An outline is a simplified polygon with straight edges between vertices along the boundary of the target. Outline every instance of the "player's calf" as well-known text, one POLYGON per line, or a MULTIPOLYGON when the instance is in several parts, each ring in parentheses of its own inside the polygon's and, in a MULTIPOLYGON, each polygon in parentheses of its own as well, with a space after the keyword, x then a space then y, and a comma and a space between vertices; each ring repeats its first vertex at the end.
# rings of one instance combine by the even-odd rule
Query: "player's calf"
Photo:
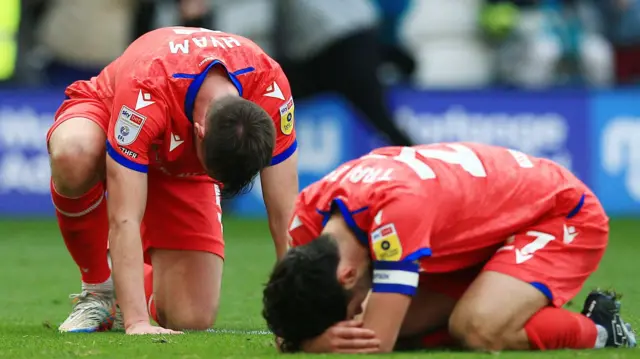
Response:
POLYGON ((635 347, 635 337, 629 326, 619 317, 619 305, 614 294, 600 292, 594 292, 588 297, 582 314, 572 312, 562 308, 551 306, 545 294, 533 285, 502 273, 485 271, 474 282, 463 296, 451 316, 449 325, 450 333, 469 349, 488 351, 513 350, 588 349, 609 347, 635 347))
POLYGON ((81 117, 72 117, 56 125, 48 138, 48 145, 52 174, 51 193, 62 237, 81 274, 82 282, 82 293, 72 295, 74 303, 71 313, 58 329, 64 332, 91 332, 109 329, 113 321, 114 311, 114 296, 110 270, 107 260, 107 245, 108 223, 104 184, 106 135, 100 126, 87 118, 81 117))
POLYGON ((529 342, 524 327, 525 323, 537 312, 542 308, 548 305, 548 300, 545 295, 529 284, 504 274, 495 272, 482 272, 465 293, 454 309, 449 321, 449 328, 451 335, 462 343, 465 347, 476 350, 488 351, 511 350, 526 350, 530 348, 529 342))

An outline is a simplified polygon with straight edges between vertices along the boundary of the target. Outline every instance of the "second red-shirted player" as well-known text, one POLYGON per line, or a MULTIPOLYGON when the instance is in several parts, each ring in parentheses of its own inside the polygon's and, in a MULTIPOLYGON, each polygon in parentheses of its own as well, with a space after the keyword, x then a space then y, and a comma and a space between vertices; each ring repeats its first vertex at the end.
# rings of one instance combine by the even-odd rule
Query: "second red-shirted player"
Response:
POLYGON ((281 348, 286 351, 301 350, 315 352, 387 352, 418 337, 419 347, 456 342, 468 348, 483 350, 515 350, 635 346, 635 338, 627 325, 621 320, 615 296, 604 292, 594 292, 588 298, 582 315, 560 308, 578 293, 589 276, 597 268, 608 243, 608 218, 594 194, 567 170, 552 162, 500 147, 468 143, 451 143, 422 146, 381 148, 359 159, 345 163, 321 180, 309 186, 299 195, 290 228, 293 248, 275 268, 264 292, 264 315, 271 330, 281 338, 281 348), (346 320, 358 315, 370 289, 361 324, 346 320))

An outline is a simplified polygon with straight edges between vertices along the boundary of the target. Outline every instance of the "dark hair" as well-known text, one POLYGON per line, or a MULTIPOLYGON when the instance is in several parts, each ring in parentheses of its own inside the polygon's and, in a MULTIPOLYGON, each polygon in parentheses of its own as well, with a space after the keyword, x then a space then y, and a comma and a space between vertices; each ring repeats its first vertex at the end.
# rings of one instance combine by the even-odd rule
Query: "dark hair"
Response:
POLYGON ((322 235, 308 244, 290 249, 284 257, 275 267, 263 292, 263 309, 262 314, 266 321, 269 329, 277 336, 283 339, 279 349, 284 352, 291 352, 298 351, 303 341, 318 336, 331 326, 347 318, 347 305, 351 296, 350 292, 344 289, 337 279, 337 269, 340 258, 338 248, 334 239, 328 235, 322 235))
POLYGON ((229 198, 249 191, 258 172, 270 164, 275 144, 275 129, 272 119, 259 105, 237 96, 228 96, 213 102, 207 113, 205 131, 203 142, 204 164, 209 175, 222 184, 222 193, 224 197, 229 198))

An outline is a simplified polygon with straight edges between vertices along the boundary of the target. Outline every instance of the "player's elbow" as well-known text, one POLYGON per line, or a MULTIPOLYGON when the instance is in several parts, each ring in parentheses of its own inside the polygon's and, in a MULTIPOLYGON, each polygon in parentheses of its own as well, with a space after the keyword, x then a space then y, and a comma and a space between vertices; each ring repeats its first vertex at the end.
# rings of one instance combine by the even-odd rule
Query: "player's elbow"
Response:
POLYGON ((109 217, 109 222, 110 228, 116 229, 124 227, 130 226, 133 221, 131 217, 121 216, 116 215, 112 215, 110 216, 109 217))
POLYGON ((117 215, 110 215, 109 218, 109 232, 117 238, 118 234, 126 232, 130 230, 140 230, 140 221, 132 217, 129 217, 117 215))
POLYGON ((120 203, 113 201, 107 203, 112 208, 109 208, 108 215, 109 229, 117 231, 122 230, 127 230, 131 228, 135 228, 139 231, 144 213, 144 206, 133 206, 132 203, 120 203), (141 207, 137 211, 134 207, 141 207))

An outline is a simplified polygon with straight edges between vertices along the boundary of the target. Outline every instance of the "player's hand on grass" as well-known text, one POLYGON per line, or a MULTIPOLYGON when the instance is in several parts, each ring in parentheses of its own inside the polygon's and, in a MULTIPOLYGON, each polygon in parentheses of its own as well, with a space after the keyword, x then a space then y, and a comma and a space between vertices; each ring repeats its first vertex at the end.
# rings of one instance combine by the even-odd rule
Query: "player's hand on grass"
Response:
POLYGON ((380 345, 380 340, 376 338, 375 332, 369 329, 362 328, 362 322, 357 320, 350 320, 341 322, 331 327, 319 336, 304 343, 302 347, 304 352, 317 353, 345 353, 349 354, 362 353, 374 353, 379 351, 380 345))
POLYGON ((126 328, 126 334, 131 335, 147 335, 152 334, 150 335, 165 334, 183 334, 183 332, 173 330, 151 325, 149 322, 143 322, 141 323, 136 323, 131 325, 126 328))

